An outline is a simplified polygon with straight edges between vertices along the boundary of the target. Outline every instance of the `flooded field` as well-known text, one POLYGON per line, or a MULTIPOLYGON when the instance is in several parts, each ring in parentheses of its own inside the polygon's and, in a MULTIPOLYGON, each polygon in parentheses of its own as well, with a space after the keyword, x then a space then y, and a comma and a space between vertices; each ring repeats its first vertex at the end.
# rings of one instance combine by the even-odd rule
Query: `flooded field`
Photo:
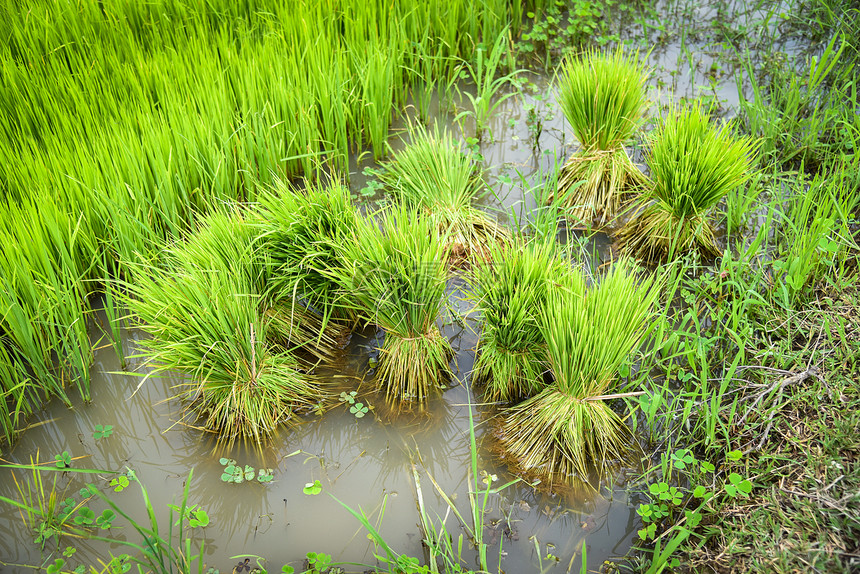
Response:
MULTIPOLYGON (((125 479, 133 474, 145 488, 163 536, 178 519, 175 511, 187 489, 190 511, 203 511, 204 523, 188 530, 200 548, 199 571, 208 574, 251 571, 244 558, 278 573, 284 564, 303 572, 308 552, 325 553, 346 572, 396 571, 378 558, 386 552, 348 509, 364 514, 391 550, 429 564, 424 517, 447 530, 464 571, 481 570, 475 538, 487 544, 489 572, 600 572, 605 562, 625 559, 649 537, 643 511, 646 467, 675 455, 653 429, 678 428, 679 411, 689 418, 692 407, 656 405, 650 413, 636 412, 631 461, 616 466, 592 488, 554 489, 519 478, 500 460, 496 426, 499 404, 485 403, 472 375, 483 320, 466 298, 467 274, 459 269, 447 281, 445 309, 436 323, 454 350, 449 388, 430 401, 426 411, 394 416, 374 389, 374 374, 385 333, 371 326, 355 332, 334 360, 318 367, 314 373, 342 401, 305 417, 295 430, 281 429, 261 446, 223 446, 182 413, 183 403, 172 398, 180 378, 155 375, 138 353, 148 335, 125 320, 119 328, 125 360, 118 359, 101 297, 93 293, 75 309, 85 318, 94 360, 86 376, 63 371, 64 385, 91 379, 89 402, 73 395, 71 408, 56 398, 27 418, 25 430, 14 444, 1 446, 0 463, 25 465, 35 461, 55 471, 41 473, 45 496, 35 495, 37 473, 0 467, 0 497, 26 503, 50 500, 52 516, 58 507, 74 508, 68 519, 113 542, 54 536, 37 516, 30 525, 26 512, 9 504, 0 504, 0 572, 121 572, 124 565, 107 566, 112 557, 140 551, 141 538, 129 522, 150 523, 140 486, 125 479), (93 483, 127 515, 114 516, 107 503, 80 490, 88 483, 93 483), (484 505, 479 533, 471 532, 473 504, 484 505), (232 484, 227 466, 247 470, 247 481, 232 484), (84 474, 63 470, 63 466, 100 471, 84 474)), ((655 6, 633 5, 593 45, 625 44, 641 51, 648 69, 645 133, 677 103, 701 102, 721 119, 734 120, 755 97, 756 79, 772 66, 792 69, 830 49, 799 34, 778 35, 792 6, 658 2, 655 6)), ((475 83, 462 78, 432 92, 426 117, 420 117, 414 97, 404 98, 405 109, 392 117, 387 141, 394 158, 408 144, 410 125, 435 124, 452 132, 478 166, 488 191, 478 207, 511 231, 521 231, 545 209, 537 192, 579 145, 558 104, 553 71, 562 58, 555 50, 542 71, 540 62, 521 58, 537 71, 520 70, 494 97, 510 96, 494 110, 481 134, 476 130, 475 83)), ((675 365, 716 343, 702 333, 723 323, 707 308, 694 318, 701 296, 687 298, 673 325, 666 311, 658 345, 667 345, 663 397, 682 391, 692 375, 675 365), (682 347, 677 342, 694 321, 699 332, 682 347)), ((347 166, 349 191, 364 215, 390 200, 378 176, 385 163, 373 159, 382 146, 374 135, 340 160, 335 152, 325 169, 337 174, 338 160, 347 166)), ((589 274, 609 267, 618 251, 611 226, 566 221, 557 238, 589 274)), ((752 201, 739 210, 745 224, 734 246, 729 215, 714 226, 719 250, 742 252, 781 204, 752 201)), ((224 183, 220 162, 208 176, 219 190, 245 189, 243 168, 224 183)), ((290 167, 330 152, 306 143, 307 155, 295 154, 290 167)), ((637 166, 644 167, 646 137, 627 150, 637 166)), ((117 244, 110 249, 138 257, 137 247, 117 244)), ((697 407, 711 398, 686 389, 697 407)), ((142 204, 114 202, 110 209, 138 209, 142 204)), ((670 472, 662 485, 687 485, 670 472)), ((709 383, 706 360, 701 361, 702 388, 709 383)), ((238 158, 240 144, 221 144, 238 158)), ((4 344, 11 329, 0 321, 4 344)), ((782 182, 777 198, 790 193, 782 182)), ((273 169, 260 180, 275 180, 273 169)), ((722 268, 720 278, 736 272, 722 268)))

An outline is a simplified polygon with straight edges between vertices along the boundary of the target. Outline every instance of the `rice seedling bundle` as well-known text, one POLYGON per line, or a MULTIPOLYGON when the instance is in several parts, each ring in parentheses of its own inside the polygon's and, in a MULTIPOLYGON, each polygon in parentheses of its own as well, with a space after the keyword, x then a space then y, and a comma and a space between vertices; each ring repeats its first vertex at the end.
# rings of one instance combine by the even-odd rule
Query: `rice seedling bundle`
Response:
POLYGON ((624 146, 631 141, 640 125, 645 109, 645 82, 647 78, 644 60, 637 54, 626 53, 620 48, 612 53, 606 54, 591 50, 579 57, 569 58, 563 63, 558 75, 558 102, 582 147, 564 164, 559 177, 557 191, 553 199, 569 209, 570 216, 588 220, 600 213, 601 223, 613 217, 620 209, 623 196, 641 187, 645 181, 643 174, 631 161, 624 146))
POLYGON ((128 288, 133 297, 128 304, 144 330, 152 336, 143 342, 141 353, 155 367, 147 377, 170 372, 180 372, 185 378, 178 386, 177 397, 187 400, 187 413, 193 424, 218 433, 221 440, 251 439, 260 442, 281 423, 296 424, 296 411, 316 403, 325 394, 316 382, 300 371, 296 359, 287 352, 278 352, 269 341, 269 326, 265 311, 267 302, 261 289, 267 266, 261 256, 254 229, 238 215, 216 214, 205 219, 200 231, 188 241, 171 247, 159 267, 139 266, 128 288), (219 242, 223 249, 212 250, 219 242))
POLYGON ((464 154, 459 143, 446 131, 435 128, 431 131, 416 127, 412 132, 410 144, 387 163, 381 179, 401 202, 410 209, 418 212, 432 222, 434 233, 443 238, 448 250, 456 256, 464 257, 474 254, 486 259, 488 244, 509 238, 509 234, 486 214, 473 206, 472 202, 487 193, 471 159, 464 154))
POLYGON ((549 368, 546 343, 541 327, 541 318, 550 293, 574 277, 569 261, 558 256, 555 237, 545 240, 526 242, 522 239, 515 240, 509 245, 490 246, 491 260, 475 265, 470 274, 471 297, 481 315, 482 326, 473 373, 475 380, 484 383, 485 400, 510 402, 535 395, 545 386, 543 376, 549 368))
POLYGON ((407 409, 416 403, 420 410, 432 394, 442 387, 450 375, 449 361, 453 353, 449 342, 440 333, 436 323, 442 308, 446 288, 447 254, 430 221, 401 206, 384 212, 379 218, 370 217, 356 229, 354 236, 343 247, 343 267, 333 269, 336 281, 343 286, 345 297, 362 318, 386 331, 377 372, 377 387, 384 392, 388 401, 407 409))
POLYGON ((341 320, 354 320, 354 311, 344 302, 342 286, 334 281, 331 270, 342 266, 342 246, 351 240, 361 222, 356 209, 352 204, 349 189, 339 183, 331 182, 327 184, 311 183, 306 189, 293 191, 282 183, 260 197, 260 221, 266 249, 272 260, 273 267, 270 284, 271 298, 279 303, 272 310, 272 326, 278 326, 278 331, 294 342, 314 342, 306 348, 319 358, 329 358, 340 348, 349 329, 341 320), (298 337, 290 335, 298 328, 298 337))
POLYGON ((507 459, 526 474, 548 477, 566 483, 576 478, 587 480, 591 468, 601 472, 607 461, 623 459, 629 433, 620 416, 605 403, 603 398, 613 392, 619 370, 638 345, 647 326, 658 291, 652 278, 637 280, 633 265, 627 260, 620 260, 598 285, 586 290, 582 276, 571 282, 570 288, 555 290, 542 316, 541 329, 547 342, 548 354, 554 382, 537 395, 505 411, 499 429, 499 437, 507 459))
POLYGON ((344 243, 350 241, 361 223, 360 217, 351 200, 349 189, 338 183, 332 182, 327 184, 311 183, 303 190, 291 190, 283 182, 260 197, 262 228, 275 268, 272 279, 278 297, 295 296, 327 316, 345 317, 349 310, 339 304, 340 288, 328 270, 341 265, 341 250, 344 243))
POLYGON ((646 260, 659 260, 689 251, 698 251, 703 257, 710 258, 720 254, 708 216, 716 204, 729 192, 744 184, 751 175, 750 169, 757 146, 751 137, 735 135, 727 126, 717 127, 699 105, 671 110, 652 136, 646 158, 653 181, 639 200, 632 216, 619 233, 618 240, 629 253, 646 260))

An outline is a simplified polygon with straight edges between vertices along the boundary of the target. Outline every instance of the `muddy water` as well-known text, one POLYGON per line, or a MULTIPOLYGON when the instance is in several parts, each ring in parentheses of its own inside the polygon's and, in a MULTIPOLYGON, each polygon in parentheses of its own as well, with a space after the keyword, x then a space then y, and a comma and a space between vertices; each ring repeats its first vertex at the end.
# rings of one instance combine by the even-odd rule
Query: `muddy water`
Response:
MULTIPOLYGON (((211 524, 198 532, 205 541, 205 564, 229 572, 237 554, 263 556, 276 570, 288 562, 298 567, 306 551, 322 551, 348 562, 374 565, 374 550, 361 526, 333 497, 368 514, 394 550, 423 558, 411 463, 417 464, 423 496, 431 517, 445 517, 446 507, 427 477, 429 473, 467 517, 470 461, 468 372, 472 366, 476 324, 471 319, 442 326, 458 353, 453 363, 459 375, 453 386, 431 405, 427 416, 385 423, 370 415, 358 420, 342 406, 309 420, 296 431, 283 433, 262 452, 238 447, 223 453, 199 432, 176 424, 178 404, 166 400, 176 379, 151 378, 137 389, 142 379, 122 369, 111 346, 97 350, 93 373, 93 403, 68 409, 54 403, 3 459, 24 464, 37 453, 43 462, 66 450, 74 457, 72 467, 117 470, 132 468, 144 485, 166 528, 168 504, 177 504, 191 469, 189 505, 199 504, 210 516, 211 524), (273 483, 226 484, 220 480, 219 456, 229 456, 242 464, 275 469, 273 483), (316 496, 304 495, 303 485, 320 479, 324 492, 316 496), (93 439, 96 424, 113 425, 114 433, 107 438, 93 439)), ((568 499, 538 494, 528 486, 516 485, 490 498, 485 539, 491 542, 490 557, 503 552, 501 567, 511 573, 537 570, 536 542, 544 560, 551 553, 564 566, 578 567, 582 544, 587 543, 589 564, 594 568, 607 558, 625 554, 638 524, 622 489, 568 499)), ((41 553, 15 510, 5 505, 0 506, 0 555, 7 564, 35 565, 53 561, 58 547, 50 540, 41 553)), ((119 494, 109 490, 109 473, 98 475, 46 474, 48 481, 57 476, 57 489, 79 501, 78 489, 91 480, 139 522, 147 520, 139 489, 135 484, 119 494)), ((340 373, 360 382, 377 334, 370 332, 354 335, 340 373)), ((124 552, 122 547, 62 539, 58 549, 72 546, 79 549, 66 567, 97 563, 97 559, 124 552)), ((478 468, 499 476, 499 484, 511 478, 482 450, 478 468)), ((138 543, 137 535, 119 520, 104 534, 138 543)), ((17 498, 10 471, 3 469, 0 495, 17 498)), ((378 400, 366 384, 359 388, 358 400, 372 404, 378 400)), ((127 354, 133 355, 140 332, 126 331, 127 354)), ((462 312, 466 310, 458 298, 458 281, 451 285, 451 301, 462 312)), ((464 532, 450 515, 446 524, 455 537, 464 532)), ((465 542, 466 567, 475 567, 475 555, 465 542)), ((2 572, 21 572, 22 566, 2 566, 2 572)), ((147 372, 131 359, 128 371, 147 372)), ((90 507, 99 514, 105 505, 91 500, 90 507)), ((478 421, 479 440, 484 433, 485 423, 478 421)))

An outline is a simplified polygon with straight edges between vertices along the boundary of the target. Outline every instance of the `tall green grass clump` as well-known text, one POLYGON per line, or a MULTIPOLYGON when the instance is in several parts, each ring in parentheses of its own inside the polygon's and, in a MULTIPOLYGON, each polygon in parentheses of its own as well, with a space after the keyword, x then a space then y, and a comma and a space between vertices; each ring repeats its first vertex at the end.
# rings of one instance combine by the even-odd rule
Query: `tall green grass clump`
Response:
POLYGON ((440 333, 436 323, 443 306, 447 271, 447 253, 430 220, 400 205, 384 212, 378 217, 371 217, 358 227, 351 241, 343 245, 342 266, 331 270, 337 282, 341 284, 351 305, 364 320, 386 331, 377 372, 377 389, 384 391, 388 401, 408 409, 414 402, 421 410, 431 395, 444 384, 451 374, 449 361, 453 354, 450 344, 440 333))
POLYGON ((455 257, 486 256, 488 244, 509 237, 508 233, 486 214, 473 206, 474 201, 486 195, 487 191, 471 159, 464 153, 460 144, 447 130, 439 130, 437 126, 431 131, 419 127, 411 131, 411 143, 388 162, 381 178, 393 193, 407 208, 418 212, 432 223, 433 233, 442 238, 447 248, 455 257))
POLYGON ((557 80, 559 105, 581 145, 580 149, 572 155, 562 168, 554 200, 571 209, 569 215, 582 219, 590 219, 600 214, 602 222, 614 217, 620 209, 623 195, 642 186, 647 179, 631 161, 624 146, 631 141, 640 125, 645 111, 645 84, 647 77, 644 60, 636 53, 625 53, 619 48, 614 53, 606 54, 591 50, 579 57, 567 59, 562 65, 557 80))
POLYGON ((270 326, 265 310, 272 302, 265 296, 267 277, 271 267, 260 247, 256 228, 240 215, 217 213, 204 220, 199 231, 187 240, 168 249, 160 266, 138 266, 128 286, 132 298, 128 305, 150 337, 144 340, 141 353, 154 368, 147 377, 169 372, 180 372, 184 377, 176 397, 186 401, 189 423, 219 434, 221 440, 251 439, 259 443, 281 423, 296 424, 296 410, 315 404, 323 394, 321 387, 300 371, 296 358, 269 342, 270 326))
POLYGON ((475 380, 483 384, 485 400, 511 402, 533 396, 545 387, 544 374, 549 368, 546 340, 541 329, 541 319, 550 293, 572 276, 570 262, 558 256, 554 236, 547 240, 515 240, 509 245, 495 245, 490 248, 491 257, 489 261, 481 262, 472 269, 470 277, 471 293, 476 309, 481 314, 482 326, 473 373, 475 380))
POLYGON ((506 410, 499 426, 499 437, 506 458, 525 474, 550 478, 552 482, 569 483, 574 479, 587 480, 591 468, 600 473, 608 461, 624 459, 630 434, 622 419, 604 400, 614 391, 619 371, 636 349, 648 325, 658 290, 653 278, 637 279, 634 266, 627 260, 619 260, 599 285, 586 290, 584 277, 578 272, 568 288, 555 289, 541 317, 541 329, 547 344, 549 362, 554 382, 536 396, 506 410))
POLYGON ((735 135, 727 126, 719 127, 711 123, 708 115, 697 105, 681 109, 672 109, 652 136, 650 148, 647 153, 647 163, 651 171, 652 183, 642 195, 632 216, 619 233, 618 240, 630 254, 646 260, 662 260, 684 252, 697 251, 707 259, 719 254, 709 216, 716 204, 729 192, 745 184, 751 174, 750 168, 758 145, 751 137, 735 135))

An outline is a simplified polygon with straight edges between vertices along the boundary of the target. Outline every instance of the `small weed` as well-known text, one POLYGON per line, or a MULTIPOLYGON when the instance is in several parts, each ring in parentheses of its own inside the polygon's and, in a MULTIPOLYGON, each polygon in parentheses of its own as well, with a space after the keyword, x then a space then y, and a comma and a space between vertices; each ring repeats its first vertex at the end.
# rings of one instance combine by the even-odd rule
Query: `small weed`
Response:
POLYGON ((88 526, 93 524, 96 520, 96 516, 93 510, 86 506, 84 506, 80 508, 79 507, 77 516, 74 519, 74 523, 83 526, 88 526))
POLYGON ((308 574, 320 574, 328 569, 332 563, 332 556, 323 553, 307 552, 308 574))
MULTIPOLYGON (((210 519, 207 512, 196 505, 184 508, 184 515, 180 516, 174 525, 175 526, 180 526, 183 522, 187 523, 189 527, 193 528, 200 527, 205 527, 209 525, 210 519)), ((181 506, 170 504, 167 506, 172 510, 178 513, 182 511, 181 506)))
POLYGON ((107 438, 113 434, 113 425, 95 425, 95 429, 93 433, 93 437, 95 440, 99 440, 103 438, 107 438))
POLYGON ((70 453, 67 451, 63 451, 61 454, 55 455, 56 467, 59 468, 70 468, 72 459, 70 453))
POLYGON ((307 495, 319 495, 322 491, 322 485, 319 479, 311 483, 306 483, 303 489, 303 493, 307 495))
POLYGON ((369 410, 369 407, 360 402, 359 402, 350 407, 350 412, 357 418, 361 418, 365 416, 369 410))
POLYGON ((105 509, 100 516, 96 519, 95 524, 101 529, 109 529, 116 518, 116 514, 113 510, 109 509, 105 509))
POLYGON ((113 487, 115 492, 120 492, 129 486, 129 481, 128 477, 124 475, 120 475, 109 482, 109 485, 113 487))

